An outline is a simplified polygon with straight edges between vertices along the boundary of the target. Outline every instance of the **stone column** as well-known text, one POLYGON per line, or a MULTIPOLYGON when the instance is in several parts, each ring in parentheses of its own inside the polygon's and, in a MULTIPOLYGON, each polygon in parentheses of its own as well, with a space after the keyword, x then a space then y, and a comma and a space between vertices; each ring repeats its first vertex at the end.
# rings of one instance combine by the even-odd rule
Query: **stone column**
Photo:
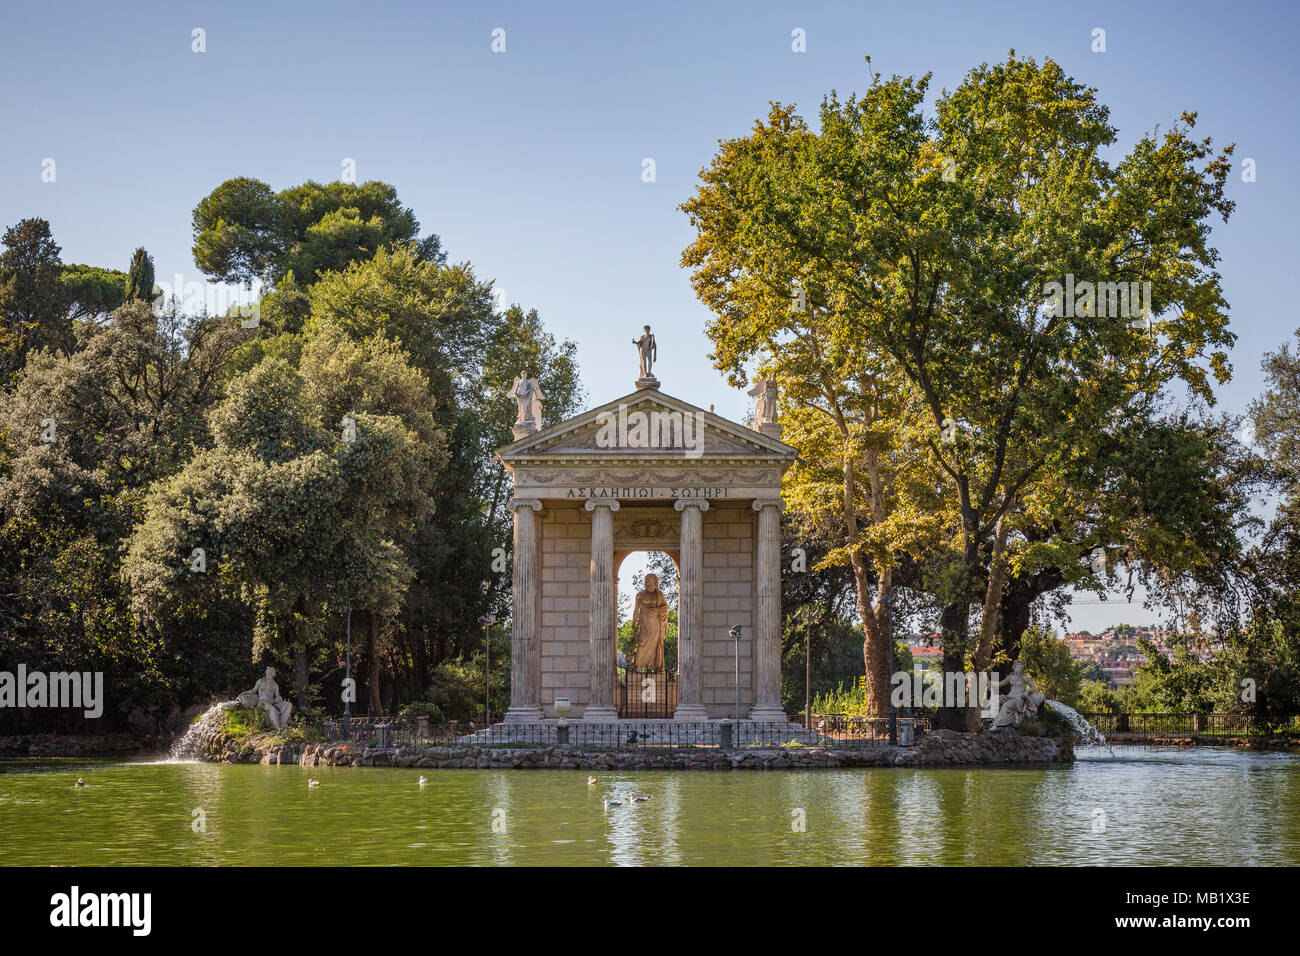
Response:
POLYGON ((754 651, 755 703, 750 713, 751 720, 787 722, 788 718, 782 709, 780 690, 781 664, 780 650, 781 642, 780 516, 784 506, 779 498, 753 500, 752 508, 758 512, 758 528, 755 566, 756 604, 754 618, 754 651))
POLYGON ((674 506, 681 514, 678 663, 678 704, 674 714, 674 720, 689 721, 708 720, 708 713, 702 702, 703 584, 703 546, 702 513, 709 508, 708 501, 703 499, 679 499, 674 506))
POLYGON ((508 505, 514 512, 514 546, 512 588, 511 649, 511 702, 504 719, 507 723, 539 721, 543 715, 540 705, 540 643, 538 614, 540 571, 536 513, 543 507, 539 499, 513 498, 508 505))
POLYGON ((614 599, 613 513, 621 507, 616 499, 592 500, 585 502, 585 507, 592 515, 590 574, 589 675, 589 699, 582 719, 593 722, 612 722, 618 719, 614 699, 616 676, 616 621, 614 599))

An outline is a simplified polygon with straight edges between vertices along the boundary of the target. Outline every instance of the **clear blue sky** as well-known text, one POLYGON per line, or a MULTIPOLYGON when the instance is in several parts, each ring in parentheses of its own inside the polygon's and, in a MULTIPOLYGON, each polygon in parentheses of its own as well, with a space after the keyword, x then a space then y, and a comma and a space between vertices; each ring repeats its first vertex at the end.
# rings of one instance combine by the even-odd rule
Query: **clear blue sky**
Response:
MULTIPOLYGON (((796 103, 810 117, 826 90, 854 91, 868 84, 865 54, 884 75, 934 73, 933 89, 952 88, 971 66, 1017 54, 1055 58, 1073 77, 1098 89, 1126 148, 1139 134, 1198 111, 1199 131, 1257 161, 1257 182, 1229 184, 1237 214, 1214 232, 1238 341, 1233 382, 1221 391, 1223 407, 1238 412, 1258 390, 1260 357, 1296 329, 1298 136, 1295 112, 1297 3, 930 3, 657 2, 649 3, 156 3, 50 2, 6 2, 0 44, 0 225, 33 215, 49 219, 66 261, 124 268, 137 244, 153 253, 159 279, 200 280, 190 256, 190 214, 197 201, 220 182, 238 175, 260 178, 276 188, 339 177, 344 158, 355 159, 358 179, 389 181, 456 260, 468 260, 512 300, 538 309, 553 332, 578 341, 583 380, 594 402, 630 392, 637 370, 630 338, 644 324, 653 325, 661 348, 664 390, 741 419, 750 401, 711 369, 703 328, 706 317, 678 263, 691 232, 678 207, 720 138, 742 134, 773 100, 796 103), (493 28, 506 30, 506 53, 491 52, 493 28), (1092 30, 1106 30, 1106 53, 1092 53, 1092 30), (790 50, 795 27, 806 31, 807 53, 790 50), (655 159, 657 180, 641 182, 642 159, 655 159), (206 53, 191 52, 193 29, 205 30, 206 53), (45 158, 56 161, 56 182, 40 179, 45 158)), ((1076 628, 1150 619, 1139 611, 1080 607, 1076 628)))

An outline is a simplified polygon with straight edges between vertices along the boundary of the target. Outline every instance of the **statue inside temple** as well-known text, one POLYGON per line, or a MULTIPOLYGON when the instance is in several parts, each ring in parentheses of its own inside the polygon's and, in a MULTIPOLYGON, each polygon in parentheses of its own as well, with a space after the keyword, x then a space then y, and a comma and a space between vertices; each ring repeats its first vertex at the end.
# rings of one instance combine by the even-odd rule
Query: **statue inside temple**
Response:
POLYGON ((669 607, 665 594, 658 588, 658 576, 651 573, 646 575, 643 589, 636 595, 632 619, 635 654, 634 669, 644 671, 659 671, 665 668, 664 643, 668 623, 669 607))

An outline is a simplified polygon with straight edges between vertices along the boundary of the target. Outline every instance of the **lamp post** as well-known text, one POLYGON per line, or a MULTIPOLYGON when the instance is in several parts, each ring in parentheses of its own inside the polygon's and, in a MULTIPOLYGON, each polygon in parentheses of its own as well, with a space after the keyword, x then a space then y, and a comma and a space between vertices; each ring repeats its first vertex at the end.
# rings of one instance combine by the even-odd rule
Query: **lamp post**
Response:
POLYGON ((735 718, 738 723, 740 719, 740 696, 739 673, 739 645, 741 638, 742 625, 735 625, 728 632, 730 637, 734 639, 735 657, 735 718))
POLYGON ((810 691, 811 677, 810 632, 810 625, 805 608, 800 608, 800 614, 804 619, 805 631, 805 729, 811 729, 811 695, 810 691))
POLYGON ((569 697, 555 697, 554 702, 554 708, 557 718, 556 741, 558 745, 569 745, 569 730, 566 719, 571 709, 571 702, 569 697))
POLYGON ((350 740, 350 704, 353 693, 350 674, 350 658, 351 610, 350 602, 347 606, 346 635, 345 682, 346 692, 344 696, 345 709, 343 718, 344 732, 344 740, 350 740))
POLYGON ((479 617, 477 622, 483 627, 485 636, 485 730, 490 724, 490 629, 496 619, 494 615, 490 613, 479 617))
MULTIPOLYGON (((894 655, 895 651, 893 633, 894 612, 895 606, 895 591, 891 588, 886 598, 886 605, 888 618, 886 631, 889 649, 889 661, 890 683, 891 688, 895 669, 894 655)), ((888 728, 890 745, 897 745, 898 741, 897 713, 894 701, 894 696, 891 689, 889 695, 888 728)))

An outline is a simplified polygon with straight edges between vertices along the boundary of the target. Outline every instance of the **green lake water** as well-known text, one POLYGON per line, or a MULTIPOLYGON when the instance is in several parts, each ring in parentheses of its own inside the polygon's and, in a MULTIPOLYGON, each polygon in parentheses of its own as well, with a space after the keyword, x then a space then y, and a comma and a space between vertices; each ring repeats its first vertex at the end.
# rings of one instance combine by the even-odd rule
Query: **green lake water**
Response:
POLYGON ((1121 748, 1115 757, 1090 751, 1073 766, 1048 769, 863 769, 832 771, 597 772, 597 785, 587 786, 588 771, 423 771, 429 784, 419 789, 420 770, 241 766, 188 763, 49 761, 0 761, 0 862, 10 865, 338 865, 659 865, 939 864, 952 865, 1100 864, 1300 864, 1300 755, 1212 749, 1121 748), (604 809, 603 799, 625 800, 631 790, 650 800, 604 809))

